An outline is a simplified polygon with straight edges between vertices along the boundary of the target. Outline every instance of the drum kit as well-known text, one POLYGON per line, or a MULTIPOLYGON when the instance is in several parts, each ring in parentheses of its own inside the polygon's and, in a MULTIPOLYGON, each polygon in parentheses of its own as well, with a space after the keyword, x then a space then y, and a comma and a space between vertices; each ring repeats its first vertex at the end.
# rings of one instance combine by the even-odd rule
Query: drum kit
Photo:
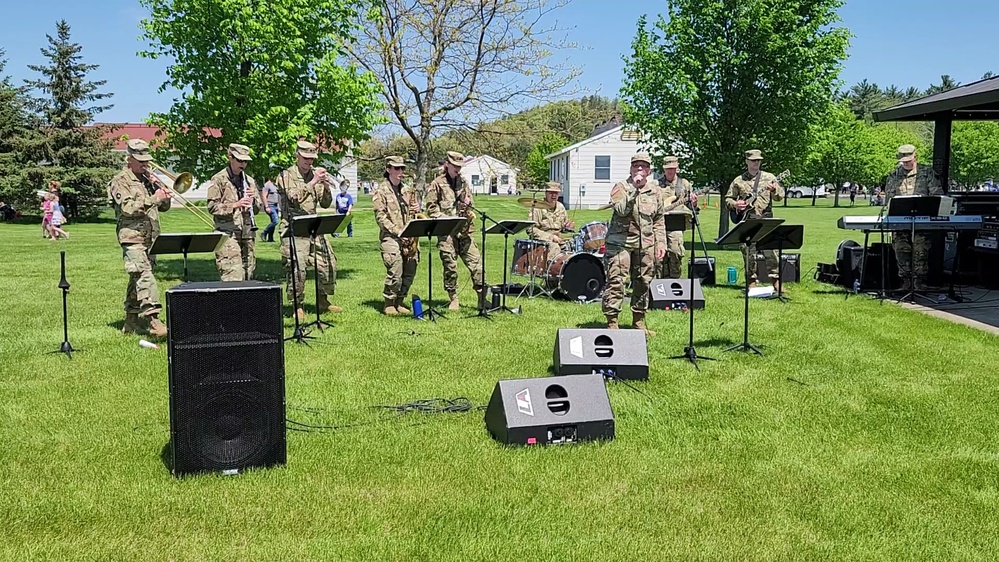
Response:
MULTIPOLYGON (((516 239, 510 274, 532 278, 524 291, 538 287, 547 296, 560 296, 573 301, 590 302, 600 297, 606 281, 602 257, 608 228, 604 222, 592 222, 585 225, 572 237, 563 240, 563 250, 552 259, 548 261, 548 242, 530 239, 516 239), (536 286, 535 279, 541 282, 536 286)), ((550 210, 554 208, 543 200, 523 198, 517 201, 524 207, 550 210)))

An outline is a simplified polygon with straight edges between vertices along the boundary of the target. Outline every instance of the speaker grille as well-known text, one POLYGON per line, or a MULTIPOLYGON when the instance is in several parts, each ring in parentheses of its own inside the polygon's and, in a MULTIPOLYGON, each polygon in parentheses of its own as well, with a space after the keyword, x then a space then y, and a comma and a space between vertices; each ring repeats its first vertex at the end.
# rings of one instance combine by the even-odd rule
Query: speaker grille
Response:
POLYGON ((190 283, 167 291, 167 316, 169 325, 170 405, 172 462, 174 474, 213 470, 227 470, 284 463, 286 459, 283 351, 280 286, 255 282, 231 282, 227 283, 190 283))

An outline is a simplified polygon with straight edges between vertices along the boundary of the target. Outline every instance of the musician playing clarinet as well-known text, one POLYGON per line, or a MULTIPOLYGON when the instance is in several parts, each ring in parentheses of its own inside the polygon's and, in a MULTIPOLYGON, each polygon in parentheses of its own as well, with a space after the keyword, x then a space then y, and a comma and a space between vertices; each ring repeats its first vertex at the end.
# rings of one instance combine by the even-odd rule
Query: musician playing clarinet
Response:
POLYGON ((260 206, 257 187, 253 178, 245 174, 245 168, 251 160, 250 151, 247 146, 233 143, 228 146, 228 166, 212 177, 207 193, 208 210, 214 218, 215 229, 227 235, 215 252, 216 264, 222 281, 239 281, 252 279, 255 271, 255 234, 256 226, 254 216, 259 210, 260 206))

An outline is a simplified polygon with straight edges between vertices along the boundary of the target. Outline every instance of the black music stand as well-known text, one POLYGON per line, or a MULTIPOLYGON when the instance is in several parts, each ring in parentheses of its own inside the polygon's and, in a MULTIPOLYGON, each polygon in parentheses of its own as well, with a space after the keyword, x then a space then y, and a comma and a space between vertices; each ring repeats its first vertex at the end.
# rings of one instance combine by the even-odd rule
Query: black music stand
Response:
MULTIPOLYGON (((508 240, 510 235, 516 234, 535 224, 535 221, 519 220, 501 220, 482 232, 485 234, 504 234, 503 285, 502 302, 500 306, 495 308, 490 309, 486 312, 491 312, 499 310, 519 314, 521 309, 511 309, 506 306, 506 299, 508 292, 507 282, 508 256, 508 240)), ((485 253, 485 248, 483 247, 483 256, 485 253)), ((485 285, 485 279, 483 279, 485 285)))
MULTIPOLYGON (((409 221, 400 234, 402 238, 418 238, 427 237, 429 241, 432 236, 442 237, 451 235, 467 224, 468 219, 464 217, 441 217, 436 219, 416 219, 409 221)), ((432 261, 432 257, 428 257, 428 293, 423 312, 418 318, 426 318, 436 322, 436 317, 444 317, 444 314, 433 307, 432 294, 432 261)))
POLYGON ((800 249, 803 244, 803 225, 787 225, 783 224, 776 227, 756 243, 757 250, 771 250, 776 249, 778 253, 778 293, 772 297, 784 303, 788 302, 788 298, 784 296, 782 291, 783 287, 783 249, 800 249))
POLYGON ((920 216, 938 216, 940 201, 940 196, 902 196, 895 196, 888 202, 886 215, 890 217, 908 217, 910 224, 910 256, 908 269, 909 287, 909 292, 898 299, 899 302, 907 301, 914 304, 916 296, 926 297, 919 293, 915 289, 914 244, 915 246, 915 217, 920 216))
POLYGON ((226 235, 220 232, 211 232, 207 233, 180 233, 160 234, 155 240, 149 251, 149 255, 183 254, 183 274, 184 282, 189 282, 187 257, 189 253, 214 253, 226 235))
MULTIPOLYGON (((721 246, 743 244, 748 245, 757 242, 768 234, 779 225, 784 222, 784 219, 770 218, 746 218, 714 243, 721 246)), ((762 356, 759 348, 749 343, 748 338, 749 306, 749 296, 750 288, 749 267, 750 253, 747 248, 745 254, 744 275, 745 279, 744 336, 744 342, 725 349, 726 352, 735 350, 750 351, 762 356)))
MULTIPOLYGON (((309 237, 313 255, 316 311, 316 320, 299 327, 296 322, 296 336, 303 329, 314 325, 319 331, 323 331, 325 327, 333 327, 333 324, 322 320, 319 305, 319 292, 318 263, 316 257, 317 251, 317 240, 323 240, 324 249, 327 249, 325 240, 322 236, 336 232, 341 232, 350 221, 346 220, 351 215, 326 214, 322 215, 314 214, 294 217, 291 222, 291 230, 294 237, 299 238, 309 237)), ((297 273, 297 256, 292 270, 297 273)), ((295 241, 291 240, 293 247, 295 241)), ((293 291, 298 290, 293 286, 293 291)), ((293 274, 293 279, 297 276, 293 274)))
MULTIPOLYGON (((683 354, 670 357, 670 359, 688 359, 698 371, 697 359, 710 360, 715 360, 714 358, 698 355, 694 345, 694 316, 695 312, 694 301, 694 281, 695 277, 694 268, 694 258, 696 254, 696 242, 695 235, 700 231, 696 211, 690 214, 687 221, 682 221, 682 215, 677 213, 669 213, 665 215, 665 229, 670 230, 691 230, 691 256, 688 260, 688 277, 690 284, 687 307, 687 311, 689 315, 689 340, 683 354), (691 228, 692 224, 697 228, 691 228)), ((706 260, 708 267, 712 267, 710 260, 706 260)), ((704 255, 707 259, 706 249, 704 255)))

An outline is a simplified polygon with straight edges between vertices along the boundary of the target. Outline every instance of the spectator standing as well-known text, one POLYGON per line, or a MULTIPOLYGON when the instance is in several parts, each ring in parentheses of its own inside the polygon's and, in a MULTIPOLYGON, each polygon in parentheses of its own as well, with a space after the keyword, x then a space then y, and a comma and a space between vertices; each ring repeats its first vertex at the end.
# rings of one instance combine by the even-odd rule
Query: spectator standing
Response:
MULTIPOLYGON (((335 198, 337 214, 345 215, 350 213, 354 204, 352 196, 348 193, 350 182, 345 179, 340 183, 340 192, 335 198)), ((353 226, 352 221, 347 224, 347 236, 352 238, 353 232, 353 226)))
POLYGON ((277 189, 274 179, 270 179, 265 183, 261 193, 261 197, 263 201, 265 213, 269 216, 270 222, 266 228, 261 232, 261 241, 274 242, 274 233, 279 221, 279 197, 277 189))

